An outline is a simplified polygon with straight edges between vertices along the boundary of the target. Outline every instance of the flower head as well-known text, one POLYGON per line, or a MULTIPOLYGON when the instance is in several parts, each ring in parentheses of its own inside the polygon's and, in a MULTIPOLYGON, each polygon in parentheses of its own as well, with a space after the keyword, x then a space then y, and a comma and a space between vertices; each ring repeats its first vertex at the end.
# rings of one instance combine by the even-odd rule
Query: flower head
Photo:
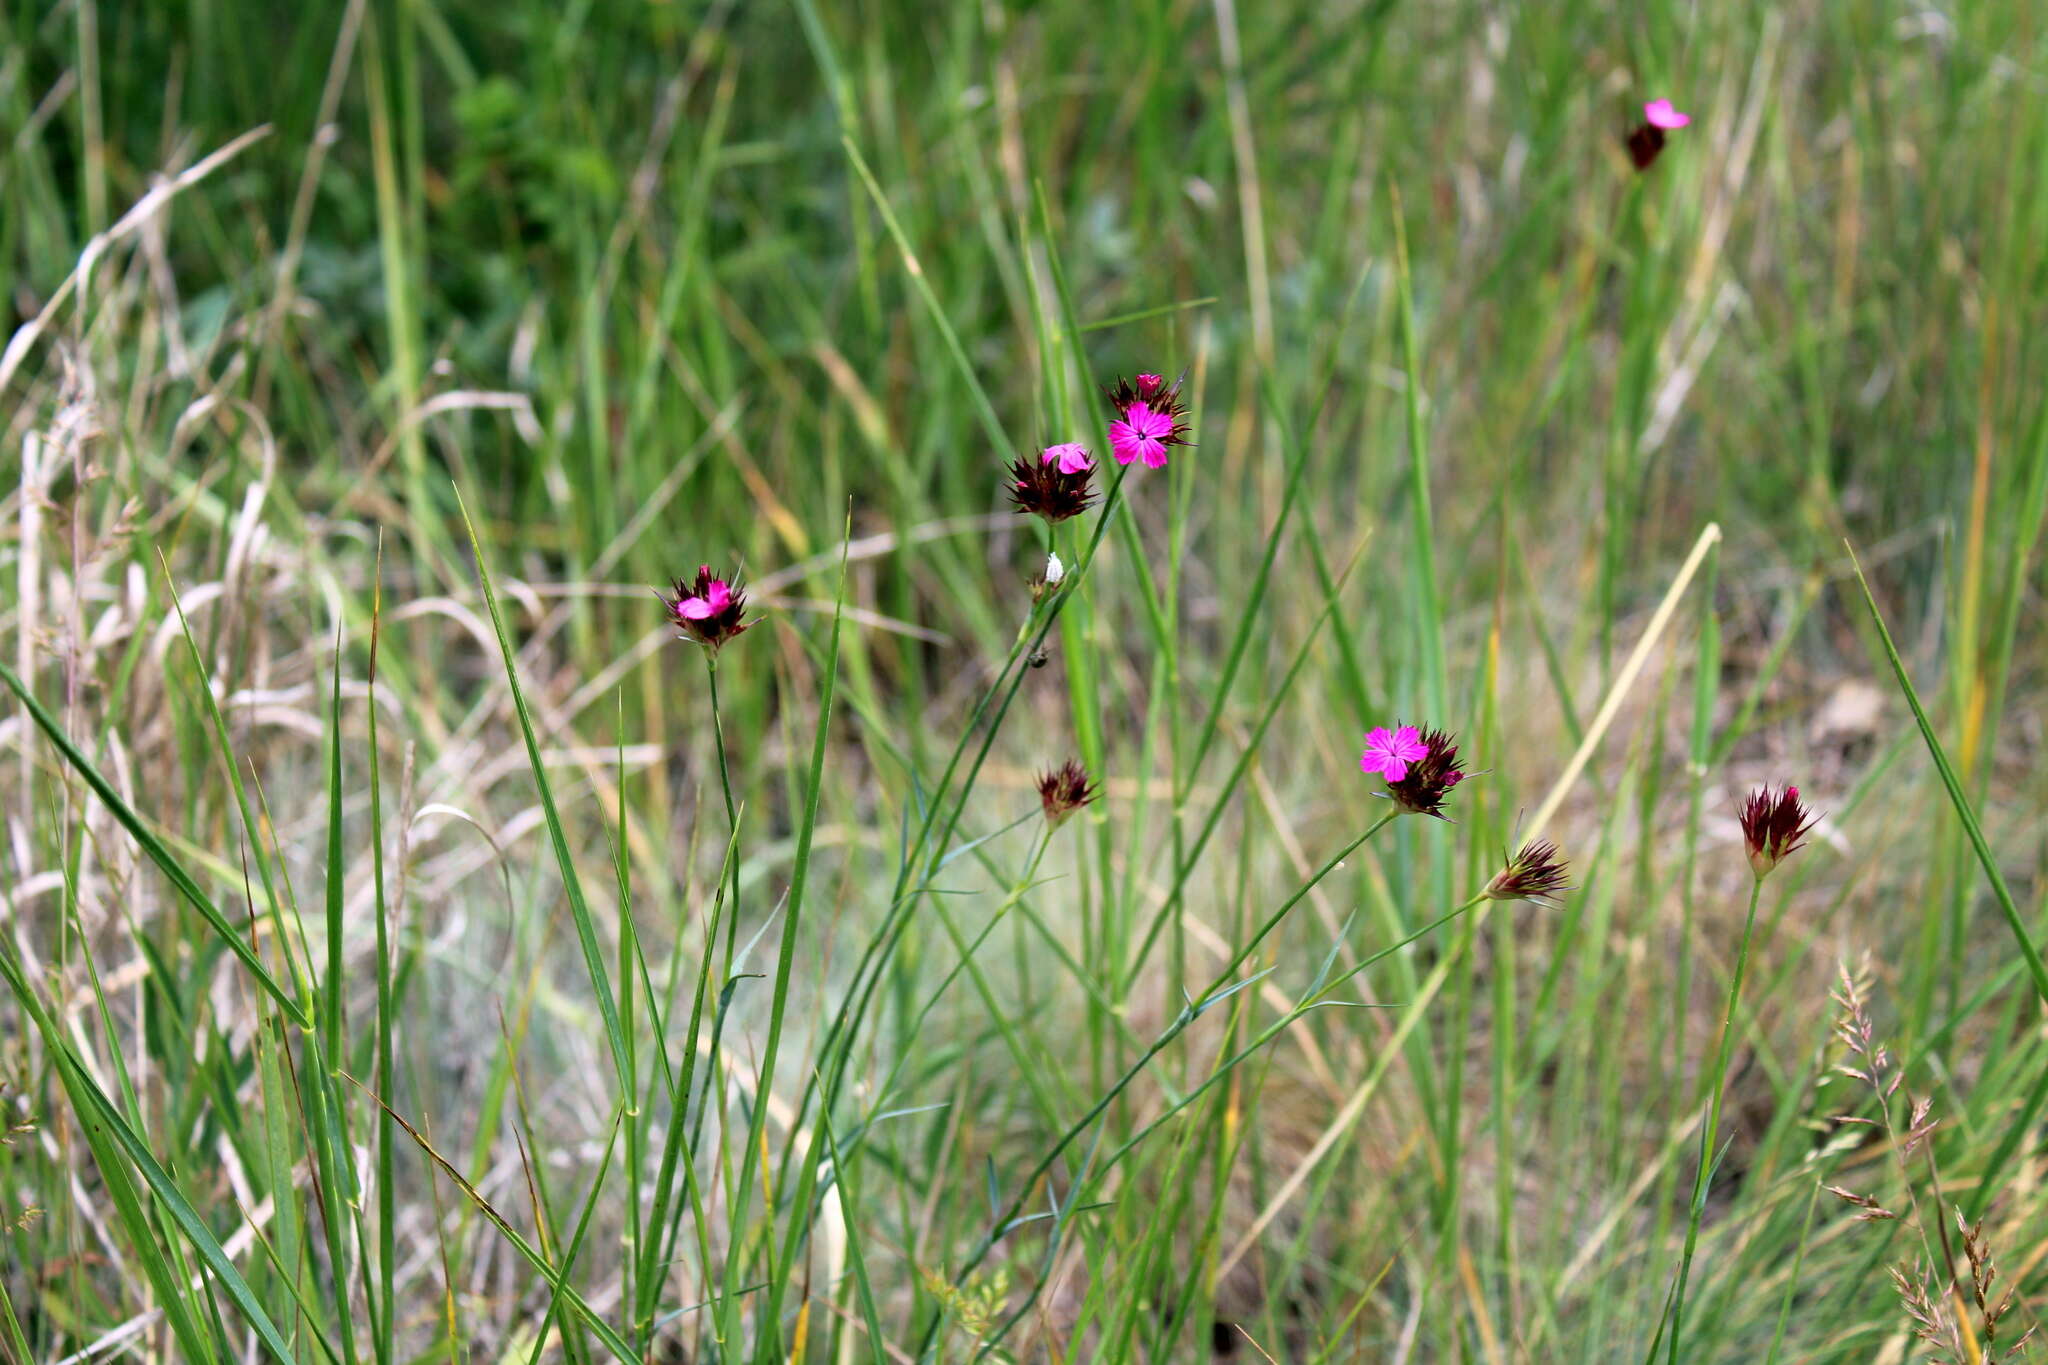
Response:
POLYGON ((1749 861, 1755 876, 1761 879, 1800 846, 1818 818, 1802 804, 1796 787, 1786 786, 1775 794, 1766 783, 1751 793, 1740 807, 1739 818, 1749 861))
POLYGON ((1055 828, 1083 806, 1093 801, 1099 792, 1080 762, 1069 760, 1058 767, 1038 777, 1037 786, 1046 820, 1055 828))
POLYGON ((1629 132, 1624 144, 1637 171, 1647 170, 1665 147, 1667 132, 1687 127, 1691 120, 1689 115, 1677 110, 1668 99, 1658 99, 1644 103, 1644 121, 1629 132))
POLYGON ((1369 732, 1360 762, 1361 770, 1369 774, 1378 773, 1391 783, 1406 779, 1409 764, 1427 757, 1428 749, 1421 741, 1417 726, 1401 725, 1392 730, 1379 726, 1369 732))
POLYGON ((1173 438, 1174 422, 1167 413, 1154 411, 1146 402, 1137 402, 1130 407, 1123 418, 1110 423, 1110 441, 1119 463, 1127 464, 1141 458, 1148 469, 1160 469, 1168 463, 1168 445, 1173 438))
POLYGON ((1166 466, 1169 446, 1186 444, 1188 406, 1180 395, 1182 379, 1168 385, 1159 374, 1141 373, 1134 380, 1118 379, 1107 391, 1107 399, 1117 415, 1109 427, 1112 449, 1119 463, 1126 465, 1141 458, 1148 468, 1157 469, 1166 466))
POLYGON ((736 582, 714 577, 709 565, 700 565, 695 578, 676 580, 673 594, 660 595, 672 621, 682 636, 715 651, 755 623, 744 620, 745 595, 736 582))
POLYGON ((1402 726, 1393 733, 1397 743, 1404 733, 1411 738, 1409 747, 1422 749, 1422 753, 1414 757, 1399 760, 1400 776, 1388 776, 1384 760, 1379 770, 1387 779, 1387 795, 1402 811, 1442 818, 1442 806, 1452 788, 1464 779, 1465 774, 1457 765, 1457 746, 1454 735, 1439 729, 1424 729, 1417 736, 1414 727, 1402 726))
POLYGON ((1050 523, 1077 516, 1094 502, 1090 484, 1093 470, 1085 449, 1077 445, 1049 447, 1038 459, 1020 458, 1010 465, 1010 495, 1019 513, 1038 514, 1050 523), (1077 464, 1073 453, 1078 452, 1077 464))
POLYGON ((1494 900, 1526 900, 1537 904, 1554 905, 1560 896, 1571 889, 1567 881, 1567 864, 1554 843, 1542 841, 1527 843, 1507 860, 1501 871, 1488 882, 1483 894, 1494 900))

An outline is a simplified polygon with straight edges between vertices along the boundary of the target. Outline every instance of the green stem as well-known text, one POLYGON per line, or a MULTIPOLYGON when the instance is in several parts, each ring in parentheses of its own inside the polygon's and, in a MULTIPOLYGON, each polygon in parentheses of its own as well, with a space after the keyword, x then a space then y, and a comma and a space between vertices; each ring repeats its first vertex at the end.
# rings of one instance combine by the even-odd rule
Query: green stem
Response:
MULTIPOLYGON (((1231 977, 1300 901, 1350 854, 1391 821, 1397 812, 1388 812, 1326 862, 1268 917, 1249 941, 1239 949, 1200 996, 1188 1001, 1173 1021, 1036 1163, 1020 1184, 1015 1195, 952 1278, 962 1283, 985 1259, 1020 1214, 1040 1182, 1069 1147, 1094 1124, 1162 1051, 1209 1009, 1251 983, 1246 981, 1231 985, 1231 977)), ((939 1326, 936 1321, 928 1325, 916 1358, 927 1359, 939 1326)), ((1078 1194, 1087 1182, 1085 1175, 1069 1193, 1066 1207, 1070 1210, 1082 1202, 1078 1194)))
POLYGON ((1688 1216, 1687 1230, 1672 1310, 1668 1362, 1677 1364, 1689 1270, 1693 1262, 1711 1171, 1712 1159, 1726 1085, 1726 1074, 1733 1037, 1733 1025, 1759 903, 1762 877, 1753 878, 1747 914, 1729 990, 1715 1063, 1710 1075, 1712 1087, 1707 1117, 1701 1131, 1698 1163, 1688 1216))

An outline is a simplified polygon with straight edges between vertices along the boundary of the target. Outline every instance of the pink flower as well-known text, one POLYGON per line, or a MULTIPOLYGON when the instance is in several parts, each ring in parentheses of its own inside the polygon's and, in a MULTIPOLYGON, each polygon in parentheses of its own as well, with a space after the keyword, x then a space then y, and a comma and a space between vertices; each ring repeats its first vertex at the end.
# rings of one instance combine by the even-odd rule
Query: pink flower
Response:
POLYGON ((1379 726, 1369 732, 1360 764, 1362 772, 1382 775, 1390 783, 1399 783, 1407 777, 1409 764, 1427 758, 1430 749, 1421 741, 1417 726, 1403 725, 1391 730, 1379 726))
POLYGON ((1692 121, 1689 115, 1677 110, 1669 100, 1661 98, 1646 102, 1643 107, 1646 121, 1653 127, 1664 130, 1673 130, 1685 127, 1692 121))
POLYGON ((1159 373, 1141 373, 1134 378, 1118 378, 1105 392, 1115 417, 1109 426, 1112 448, 1119 462, 1126 465, 1141 456, 1148 468, 1159 469, 1168 463, 1169 447, 1188 444, 1188 406, 1181 395, 1181 380, 1169 385, 1159 373))
POLYGON ((1093 463, 1086 447, 1078 443, 1062 443, 1046 447, 1042 453, 1042 463, 1057 463, 1060 473, 1071 475, 1090 469, 1093 463))
POLYGON ((1112 447, 1119 463, 1127 465, 1136 459, 1142 459, 1148 469, 1161 469, 1168 463, 1168 440, 1175 435, 1176 422, 1168 412, 1156 411, 1146 402, 1140 400, 1127 407, 1123 419, 1110 422, 1109 431, 1112 447))
POLYGON ((744 593, 731 582, 714 576, 708 565, 701 565, 693 579, 677 579, 673 594, 662 594, 661 598, 671 621, 685 638, 715 650, 754 624, 744 619, 746 604, 744 593))
POLYGON ((726 609, 731 600, 731 588, 724 580, 712 579, 702 596, 690 596, 682 598, 677 605, 677 614, 684 619, 701 621, 715 616, 726 609))

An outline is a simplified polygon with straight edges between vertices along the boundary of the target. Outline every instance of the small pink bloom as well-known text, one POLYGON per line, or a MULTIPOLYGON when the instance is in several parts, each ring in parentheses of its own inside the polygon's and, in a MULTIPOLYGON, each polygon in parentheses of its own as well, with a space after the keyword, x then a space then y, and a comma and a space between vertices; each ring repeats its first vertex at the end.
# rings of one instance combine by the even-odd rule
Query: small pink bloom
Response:
POLYGON ((1645 120, 1652 126, 1664 130, 1672 130, 1686 127, 1691 121, 1689 114, 1678 111, 1668 99, 1661 98, 1644 103, 1645 120))
POLYGON ((677 580, 673 595, 663 594, 662 598, 671 620, 686 638, 716 650, 722 644, 746 630, 752 623, 744 620, 745 600, 743 593, 730 581, 715 577, 709 565, 700 565, 694 579, 677 580))
POLYGON ((1072 475, 1090 469, 1093 463, 1086 447, 1078 443, 1064 443, 1045 447, 1041 457, 1043 463, 1057 463, 1060 473, 1072 475))
POLYGON ((732 599, 731 588, 725 580, 709 577, 709 566, 702 566, 699 571, 701 586, 697 594, 681 598, 675 609, 677 614, 684 619, 702 621, 718 615, 726 610, 732 599))
POLYGON ((1164 382, 1162 375, 1142 373, 1136 377, 1137 391, 1139 396, 1148 400, 1157 394, 1164 382))
POLYGON ((1112 447, 1119 463, 1127 465, 1135 459, 1142 459, 1148 469, 1162 469, 1168 462, 1167 439, 1175 434, 1175 421, 1169 413, 1154 411, 1148 403, 1140 401, 1130 405, 1121 420, 1111 422, 1109 430, 1112 447))
POLYGON ((1406 779, 1409 764, 1426 758, 1430 750, 1422 743, 1417 726, 1403 725, 1391 730, 1379 726, 1369 732, 1360 764, 1361 770, 1368 774, 1379 774, 1392 784, 1406 779))

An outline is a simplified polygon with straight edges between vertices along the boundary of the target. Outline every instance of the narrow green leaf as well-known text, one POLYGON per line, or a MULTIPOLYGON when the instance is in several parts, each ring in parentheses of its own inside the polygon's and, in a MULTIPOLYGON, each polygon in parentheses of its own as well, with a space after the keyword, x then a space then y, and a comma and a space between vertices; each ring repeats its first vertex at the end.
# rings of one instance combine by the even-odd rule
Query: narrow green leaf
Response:
POLYGON ((574 862, 533 726, 529 709, 518 680, 514 652, 491 581, 485 556, 459 487, 456 496, 478 570, 480 583, 503 659, 509 688, 528 755, 574 924, 598 1004, 622 1090, 630 1091, 631 1066, 605 958, 574 862))
POLYGON ((1873 596, 1853 548, 1846 543, 1865 602, 1895 676, 1905 696, 1943 784, 2009 926, 2040 998, 2048 1004, 2048 969, 2030 935, 1969 802, 1916 692, 1873 596))
POLYGON ((197 910, 289 1018, 302 1028, 311 1026, 308 1016, 277 982, 248 943, 165 846, 64 731, 12 670, 0 663, 0 680, 17 696, 38 726, 185 899, 197 910))
POLYGON ((284 1365, 295 1365, 293 1353, 217 1240, 145 1143, 127 1123, 72 1051, 61 1029, 32 991, 11 953, 0 953, 0 972, 42 1034, 70 1100, 87 1122, 100 1124, 108 1132, 273 1357, 284 1365))

